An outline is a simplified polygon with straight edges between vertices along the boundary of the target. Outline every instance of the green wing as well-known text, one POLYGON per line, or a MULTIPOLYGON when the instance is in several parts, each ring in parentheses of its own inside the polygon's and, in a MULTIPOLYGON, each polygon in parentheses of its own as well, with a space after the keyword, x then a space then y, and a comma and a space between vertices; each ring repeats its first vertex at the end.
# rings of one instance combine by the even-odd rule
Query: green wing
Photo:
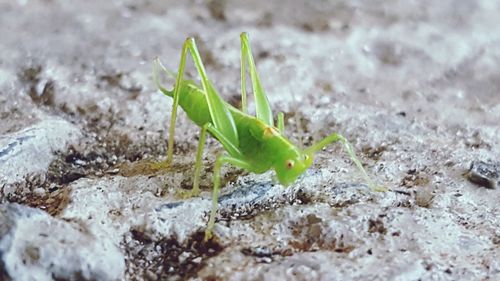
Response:
POLYGON ((211 118, 215 128, 224 135, 227 140, 237 147, 239 144, 237 130, 234 119, 228 109, 226 105, 209 80, 208 79, 206 86, 206 96, 211 118))
MULTIPOLYGON (((208 78, 202 61, 194 40, 193 38, 188 38, 183 49, 183 55, 181 61, 180 73, 184 72, 185 55, 189 49, 196 67, 200 76, 204 92, 205 92, 211 118, 214 126, 219 132, 223 134, 226 139, 231 142, 234 146, 238 147, 239 143, 237 129, 234 120, 227 107, 209 79, 208 78)), ((179 84, 182 79, 178 79, 179 84)))

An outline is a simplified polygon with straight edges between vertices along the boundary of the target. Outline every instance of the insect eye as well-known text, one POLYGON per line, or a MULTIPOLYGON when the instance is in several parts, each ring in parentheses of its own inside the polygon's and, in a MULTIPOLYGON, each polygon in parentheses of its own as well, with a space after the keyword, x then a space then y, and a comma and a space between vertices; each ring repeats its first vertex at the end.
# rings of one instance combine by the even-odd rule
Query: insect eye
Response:
POLYGON ((310 157, 306 154, 305 153, 303 157, 304 159, 305 160, 306 160, 310 157))
POLYGON ((287 160, 286 163, 286 167, 289 169, 293 168, 294 164, 294 161, 292 160, 287 160))

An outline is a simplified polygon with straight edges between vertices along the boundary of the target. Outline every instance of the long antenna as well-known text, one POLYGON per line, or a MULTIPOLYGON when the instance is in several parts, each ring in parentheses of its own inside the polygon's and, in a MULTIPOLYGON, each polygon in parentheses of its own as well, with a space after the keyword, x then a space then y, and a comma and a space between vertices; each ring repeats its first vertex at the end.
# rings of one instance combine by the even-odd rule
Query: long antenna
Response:
POLYGON ((296 94, 297 90, 301 88, 298 81, 301 81, 300 76, 297 72, 297 68, 291 64, 283 66, 280 72, 284 80, 287 80, 288 90, 292 98, 292 103, 290 107, 294 114, 294 121, 296 125, 298 146, 302 150, 304 146, 303 139, 304 132, 302 126, 302 115, 299 109, 300 102, 296 94))

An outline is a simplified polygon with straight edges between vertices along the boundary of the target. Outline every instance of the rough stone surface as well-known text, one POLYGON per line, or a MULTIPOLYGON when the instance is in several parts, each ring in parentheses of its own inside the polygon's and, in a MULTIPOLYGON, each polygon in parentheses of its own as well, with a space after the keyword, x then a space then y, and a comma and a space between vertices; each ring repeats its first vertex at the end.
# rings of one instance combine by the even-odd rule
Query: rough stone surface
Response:
POLYGON ((14 280, 121 280, 124 273, 124 257, 117 247, 108 239, 95 239, 92 234, 88 232, 85 225, 74 222, 69 222, 54 218, 42 211, 16 204, 7 204, 0 205, 0 257, 5 278, 9 277, 14 280))
POLYGON ((155 195, 165 182, 160 179, 148 179, 144 177, 132 178, 116 177, 112 179, 86 180, 80 180, 71 186, 70 204, 61 212, 60 217, 70 220, 85 221, 91 232, 100 237, 111 239, 116 243, 120 243, 123 239, 123 235, 131 230, 139 231, 150 239, 155 240, 172 236, 182 243, 194 232, 202 230, 206 224, 205 219, 205 214, 210 208, 209 200, 194 199, 186 202, 168 202, 175 200, 172 196, 168 197, 159 197, 155 195))
POLYGON ((497 188, 498 184, 500 180, 500 163, 487 162, 479 161, 472 162, 467 175, 470 181, 482 186, 493 189, 497 188))
MULTIPOLYGON (((57 222, 45 228, 54 240, 79 232, 74 223, 86 231, 81 252, 103 251, 105 245, 118 245, 126 265, 112 274, 132 280, 500 280, 500 207, 500 195, 498 185, 498 164, 500 157, 500 89, 498 64, 500 60, 499 1, 283 1, 86 1, 37 1, 5 1, 0 4, 0 33, 2 37, 0 67, 0 171, 1 201, 11 201, 45 210, 57 222), (239 33, 248 31, 257 67, 274 112, 284 111, 287 137, 306 146, 335 131, 351 141, 371 177, 390 191, 372 193, 340 145, 332 145, 317 154, 312 168, 287 189, 274 183, 272 171, 258 176, 225 166, 214 240, 203 242, 203 233, 211 203, 212 166, 221 146, 212 138, 207 139, 199 198, 180 199, 177 193, 191 187, 198 131, 181 110, 177 122, 174 165, 161 170, 150 163, 164 160, 172 101, 155 90, 151 77, 151 61, 158 56, 169 69, 176 70, 184 38, 194 35, 208 74, 224 99, 238 106, 240 89, 239 33)), ((188 58, 188 76, 197 74, 188 58)), ((95 266, 88 271, 90 277, 101 273, 95 266)), ((3 263, 1 274, 13 272, 3 263)), ((50 220, 44 212, 33 216, 50 220)), ((44 241, 34 245, 43 250, 44 241)), ((72 262, 67 268, 80 268, 72 262)))
POLYGON ((4 135, 0 137, 0 164, 2 168, 0 171, 0 183, 5 184, 9 184, 21 181, 29 174, 45 174, 51 162, 53 161, 55 152, 67 149, 67 144, 77 141, 80 136, 80 132, 78 128, 72 124, 66 121, 53 118, 46 118, 46 119, 34 125, 14 133, 4 135))

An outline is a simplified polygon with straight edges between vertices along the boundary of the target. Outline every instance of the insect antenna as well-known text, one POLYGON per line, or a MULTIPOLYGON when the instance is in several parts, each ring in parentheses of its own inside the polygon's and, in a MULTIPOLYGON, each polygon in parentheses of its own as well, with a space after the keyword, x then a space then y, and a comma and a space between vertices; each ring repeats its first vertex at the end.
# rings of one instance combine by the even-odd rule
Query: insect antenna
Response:
POLYGON ((302 115, 299 109, 299 103, 294 91, 292 90, 293 105, 294 119, 296 126, 298 142, 298 147, 302 150, 304 147, 304 140, 303 142, 304 136, 304 131, 302 125, 302 115))
POLYGON ((286 91, 288 91, 291 97, 291 104, 290 109, 293 114, 293 121, 295 122, 297 135, 296 139, 298 143, 298 147, 303 150, 304 146, 304 132, 302 124, 302 114, 300 110, 300 99, 297 93, 305 88, 302 84, 304 82, 301 78, 301 74, 295 65, 291 62, 288 63, 281 68, 279 72, 282 80, 285 81, 284 85, 288 85, 286 91))

